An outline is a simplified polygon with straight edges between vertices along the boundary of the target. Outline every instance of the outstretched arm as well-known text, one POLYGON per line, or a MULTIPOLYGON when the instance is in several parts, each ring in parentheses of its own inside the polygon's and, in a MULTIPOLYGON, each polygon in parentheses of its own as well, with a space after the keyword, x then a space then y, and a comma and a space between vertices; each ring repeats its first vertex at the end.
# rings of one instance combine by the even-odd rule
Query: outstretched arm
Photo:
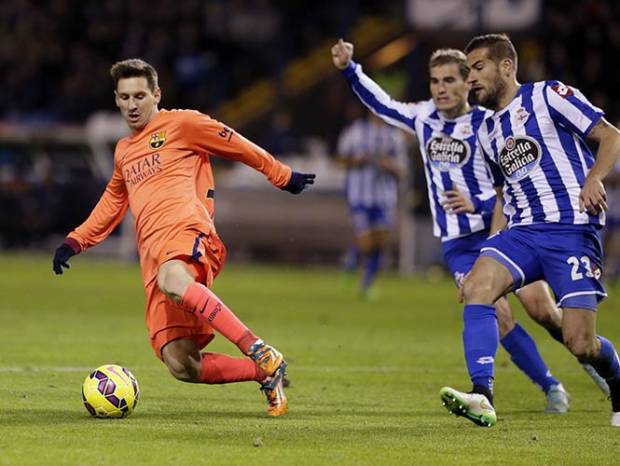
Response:
POLYGON ((579 196, 580 210, 582 212, 586 210, 594 215, 598 214, 601 210, 607 210, 607 197, 603 183, 603 181, 612 169, 617 160, 620 153, 620 131, 614 126, 609 123, 605 118, 601 118, 591 130, 588 137, 598 142, 599 146, 596 160, 589 173, 579 196))
POLYGON ((230 128, 206 115, 197 112, 188 118, 188 128, 190 145, 194 145, 196 150, 209 153, 227 159, 241 162, 264 174, 273 185, 280 188, 296 194, 300 192, 309 184, 313 184, 315 176, 314 174, 305 174, 293 172, 291 168, 274 158, 271 154, 230 128))
POLYGON ((414 134, 414 122, 417 112, 417 104, 400 102, 393 99, 375 82, 363 72, 361 66, 353 61, 353 44, 340 39, 331 49, 333 63, 343 74, 347 79, 353 90, 363 103, 373 112, 389 124, 399 127, 414 134))

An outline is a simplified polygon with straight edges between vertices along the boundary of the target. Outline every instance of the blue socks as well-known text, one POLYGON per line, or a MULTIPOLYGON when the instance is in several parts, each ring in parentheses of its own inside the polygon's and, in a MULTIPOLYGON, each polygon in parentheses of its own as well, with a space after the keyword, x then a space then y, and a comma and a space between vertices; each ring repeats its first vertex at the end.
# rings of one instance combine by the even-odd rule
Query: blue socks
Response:
POLYGON ((346 272, 353 273, 357 268, 360 262, 361 253, 359 249, 356 245, 352 245, 347 251, 344 258, 344 268, 346 272))
POLYGON ((380 268, 381 262, 381 258, 382 254, 380 250, 376 249, 368 254, 366 262, 365 270, 362 283, 362 289, 365 291, 369 289, 374 282, 380 268))
POLYGON ((602 336, 597 336, 601 344, 600 352, 598 358, 587 361, 594 367, 598 374, 602 377, 611 385, 615 385, 620 383, 620 362, 618 358, 618 355, 612 343, 602 336))
POLYGON ((547 331, 552 338, 558 342, 564 345, 562 329, 561 328, 557 329, 555 328, 551 328, 553 329, 547 329, 547 331))
POLYGON ((537 348, 536 344, 524 328, 517 323, 513 329, 500 340, 502 345, 510 355, 513 363, 531 379, 534 383, 542 388, 546 394, 551 386, 560 384, 560 381, 553 377, 537 348))
POLYGON ((499 344, 498 324, 494 306, 473 304, 469 304, 465 306, 463 316, 464 320, 463 341, 466 363, 471 380, 474 385, 484 387, 492 392, 494 375, 494 360, 499 344))

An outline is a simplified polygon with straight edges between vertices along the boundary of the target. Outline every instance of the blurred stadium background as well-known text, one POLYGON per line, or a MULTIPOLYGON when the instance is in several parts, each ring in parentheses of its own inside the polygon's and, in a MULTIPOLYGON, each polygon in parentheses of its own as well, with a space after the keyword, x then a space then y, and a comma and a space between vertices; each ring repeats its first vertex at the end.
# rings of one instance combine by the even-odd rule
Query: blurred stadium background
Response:
MULTIPOLYGON (((344 174, 334 162, 338 134, 362 109, 330 61, 329 47, 341 36, 356 44, 355 57, 389 92, 403 100, 428 99, 427 59, 436 47, 463 47, 475 33, 503 31, 510 33, 520 51, 520 80, 559 79, 580 89, 616 123, 620 118, 620 2, 609 0, 559 1, 525 0, 338 0, 324 3, 295 0, 81 0, 4 0, 0 22, 0 250, 52 250, 54 245, 86 216, 101 193, 111 171, 114 143, 128 131, 115 110, 108 70, 112 62, 129 57, 142 57, 159 69, 163 108, 194 108, 218 118, 300 170, 317 172, 318 184, 300 201, 276 191, 252 171, 217 160, 217 226, 233 261, 260 260, 336 264, 353 237, 343 196, 344 174)), ((439 243, 432 237, 423 176, 414 141, 410 141, 410 165, 402 196, 399 234, 395 238, 392 265, 405 273, 426 270, 440 262, 439 243)), ((92 252, 134 259, 132 220, 127 219, 115 235, 92 252)))

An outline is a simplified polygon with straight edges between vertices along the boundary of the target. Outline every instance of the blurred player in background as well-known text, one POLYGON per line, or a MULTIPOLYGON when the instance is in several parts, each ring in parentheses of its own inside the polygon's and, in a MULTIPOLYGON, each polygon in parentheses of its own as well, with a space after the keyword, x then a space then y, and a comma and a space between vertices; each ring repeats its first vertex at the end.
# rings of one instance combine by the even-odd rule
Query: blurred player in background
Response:
POLYGON ((463 285, 466 318, 464 336, 477 343, 465 357, 473 387, 472 393, 463 393, 448 387, 441 388, 441 397, 450 412, 466 417, 480 425, 493 425, 496 419, 492 389, 495 355, 497 348, 497 323, 493 303, 507 292, 541 279, 548 281, 563 312, 562 333, 565 344, 580 361, 589 363, 608 383, 612 404, 611 426, 620 426, 620 361, 612 342, 596 334, 596 312, 598 303, 607 295, 601 283, 602 253, 600 231, 605 222, 606 194, 602 181, 617 161, 620 150, 620 132, 603 118, 603 111, 593 106, 581 92, 558 81, 519 84, 516 78, 518 56, 509 38, 501 33, 475 37, 466 48, 467 60, 471 69, 468 81, 477 100, 496 112, 483 121, 478 132, 479 143, 492 171, 496 185, 503 185, 504 212, 508 218, 508 228, 486 241, 474 266, 463 285), (597 158, 593 156, 585 141, 586 137, 599 143, 597 158))
POLYGON ((617 284, 620 278, 620 160, 616 162, 613 170, 606 179, 607 194, 609 207, 605 229, 603 233, 603 242, 605 254, 605 273, 604 277, 607 283, 617 284))
POLYGON ((405 138, 400 131, 387 125, 369 111, 365 117, 357 119, 344 129, 340 135, 338 145, 338 160, 346 168, 346 198, 350 211, 357 244, 348 251, 345 260, 345 271, 350 274, 363 262, 364 268, 361 284, 361 295, 368 298, 374 294, 372 287, 380 269, 382 260, 389 247, 391 230, 393 230, 396 218, 400 180, 405 174, 407 158, 405 138))
MULTIPOLYGON (((434 233, 441 238, 445 262, 450 269, 458 286, 474 264, 483 243, 491 232, 502 227, 501 200, 498 199, 476 139, 476 134, 483 120, 493 112, 480 107, 471 107, 467 100, 469 89, 466 80, 469 72, 463 52, 452 49, 440 49, 432 55, 429 63, 431 100, 417 103, 404 103, 395 101, 370 79, 352 59, 353 45, 340 40, 332 49, 332 56, 335 66, 341 70, 362 102, 386 121, 415 134, 418 138, 425 168, 428 191, 434 222, 434 233), (470 199, 471 209, 467 211, 463 208, 462 199, 470 199)), ((501 342, 515 364, 536 384, 542 388, 547 398, 546 412, 567 412, 569 405, 568 395, 559 380, 552 375, 529 334, 515 321, 508 301, 501 297, 496 303, 501 342)), ((561 316, 544 283, 540 282, 521 289, 517 296, 530 316, 554 335, 560 332, 561 316)), ((464 334, 463 339, 465 355, 474 350, 477 343, 464 334)), ((465 322, 473 317, 464 313, 465 322)))
POLYGON ((56 274, 62 274, 69 258, 103 241, 120 222, 129 207, 135 219, 140 262, 147 303, 146 321, 154 351, 178 380, 196 383, 216 384, 256 380, 267 397, 269 415, 278 416, 287 412, 287 400, 282 387, 286 364, 282 354, 256 337, 209 288, 225 263, 226 251, 213 224, 215 187, 210 161, 212 155, 242 162, 263 173, 274 186, 298 195, 309 184, 313 183, 314 175, 297 173, 230 128, 204 114, 190 110, 158 110, 161 94, 155 68, 140 59, 131 59, 115 63, 111 69, 116 104, 133 133, 117 143, 114 158, 114 172, 101 198, 86 221, 70 233, 54 254, 53 267, 56 274), (249 358, 233 358, 223 354, 200 352, 214 337, 214 329, 235 344, 249 358))

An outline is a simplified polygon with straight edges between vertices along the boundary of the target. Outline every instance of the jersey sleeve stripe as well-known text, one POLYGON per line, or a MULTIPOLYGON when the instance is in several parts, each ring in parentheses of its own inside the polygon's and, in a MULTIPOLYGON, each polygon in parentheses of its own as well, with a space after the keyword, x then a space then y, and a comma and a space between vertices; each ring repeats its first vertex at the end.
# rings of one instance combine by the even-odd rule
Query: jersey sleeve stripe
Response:
POLYGON ((578 134, 583 138, 587 137, 592 128, 600 119, 605 114, 601 110, 589 103, 583 94, 577 90, 571 88, 571 95, 562 96, 555 91, 547 84, 543 93, 546 103, 550 108, 553 115, 570 129, 578 134))
POLYGON ((343 73, 347 78, 353 90, 367 107, 376 114, 390 124, 397 126, 409 132, 414 132, 414 126, 416 115, 416 108, 415 104, 404 103, 395 101, 372 80, 363 71, 361 65, 352 63, 343 73))

